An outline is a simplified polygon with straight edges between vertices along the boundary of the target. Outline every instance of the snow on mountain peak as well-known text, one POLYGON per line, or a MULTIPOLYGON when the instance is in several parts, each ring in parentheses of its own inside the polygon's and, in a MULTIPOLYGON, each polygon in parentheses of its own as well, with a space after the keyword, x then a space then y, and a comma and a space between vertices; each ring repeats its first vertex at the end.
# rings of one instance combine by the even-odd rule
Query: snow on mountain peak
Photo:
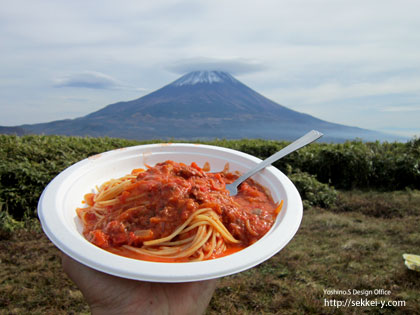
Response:
POLYGON ((201 83, 206 83, 213 84, 211 83, 233 82, 237 82, 237 80, 227 73, 222 71, 213 71, 206 70, 202 71, 194 71, 187 74, 183 76, 177 80, 173 82, 173 85, 178 86, 189 85, 193 85, 201 83))

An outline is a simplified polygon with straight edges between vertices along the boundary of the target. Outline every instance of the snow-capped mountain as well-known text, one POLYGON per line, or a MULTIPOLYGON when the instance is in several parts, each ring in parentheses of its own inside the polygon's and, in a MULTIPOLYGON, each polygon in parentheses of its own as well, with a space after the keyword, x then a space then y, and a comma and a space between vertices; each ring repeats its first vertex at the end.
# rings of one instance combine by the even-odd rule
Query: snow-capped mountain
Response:
POLYGON ((241 83, 229 74, 225 72, 219 71, 210 71, 206 70, 204 71, 196 71, 188 73, 172 83, 174 86, 193 85, 203 83, 210 83, 208 84, 217 83, 227 83, 225 82, 234 83, 241 83))
POLYGON ((366 140, 391 140, 389 136, 373 131, 336 124, 324 121, 303 113, 297 112, 276 103, 256 92, 236 79, 228 73, 220 71, 194 71, 183 76, 171 83, 147 95, 132 101, 115 103, 107 106, 86 116, 70 120, 55 121, 48 123, 20 126, 27 133, 37 133, 88 136, 105 136, 143 140, 152 139, 180 139, 247 138, 277 139, 292 140, 312 129, 316 129, 324 133, 323 141, 343 141, 349 139, 360 138, 366 140))

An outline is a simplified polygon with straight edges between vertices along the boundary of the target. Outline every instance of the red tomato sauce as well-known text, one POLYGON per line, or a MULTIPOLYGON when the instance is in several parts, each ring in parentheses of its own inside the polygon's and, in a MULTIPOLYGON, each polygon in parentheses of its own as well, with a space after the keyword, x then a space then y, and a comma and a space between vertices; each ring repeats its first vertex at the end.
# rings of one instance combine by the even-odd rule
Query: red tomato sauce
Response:
MULTIPOLYGON (((221 221, 229 231, 240 243, 228 247, 227 251, 222 256, 239 250, 252 244, 266 234, 273 224, 281 206, 275 203, 265 188, 251 179, 246 180, 239 188, 237 196, 230 196, 224 185, 234 181, 240 175, 225 171, 218 173, 212 173, 206 172, 195 163, 188 165, 171 161, 165 161, 143 171, 134 170, 132 180, 118 196, 119 204, 106 206, 106 217, 99 217, 93 212, 88 211, 84 208, 77 209, 79 217, 83 216, 85 238, 94 244, 117 254, 140 259, 158 261, 155 257, 143 257, 121 247, 125 245, 140 247, 144 241, 161 238, 169 235, 179 226, 195 211, 202 208, 212 208, 219 216, 221 221)), ((95 196, 87 194, 84 202, 90 206, 95 206, 95 196)), ((209 168, 206 162, 205 170, 209 168)))

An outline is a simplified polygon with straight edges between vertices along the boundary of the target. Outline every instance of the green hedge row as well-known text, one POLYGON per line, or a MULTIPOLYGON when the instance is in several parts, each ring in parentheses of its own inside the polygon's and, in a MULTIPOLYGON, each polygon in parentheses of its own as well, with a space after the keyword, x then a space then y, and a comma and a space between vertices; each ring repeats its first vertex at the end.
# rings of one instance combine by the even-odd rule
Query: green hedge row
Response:
MULTIPOLYGON (((393 190, 401 190, 407 188, 420 189, 420 139, 414 139, 406 143, 387 143, 375 142, 365 143, 361 141, 350 141, 338 144, 326 143, 314 143, 295 152, 272 164, 287 174, 298 170, 314 175, 321 182, 329 184, 338 189, 350 190, 355 189, 393 190)), ((242 141, 217 141, 216 144, 237 149, 251 154, 261 158, 265 158, 279 150, 289 143, 285 142, 256 140, 244 140, 242 141)))
POLYGON ((0 208, 15 218, 20 219, 27 217, 31 218, 36 216, 36 209, 39 197, 46 186, 57 174, 72 164, 89 156, 124 146, 128 146, 137 144, 136 142, 117 139, 95 138, 88 138, 53 136, 25 136, 21 137, 5 135, 0 135, 0 208))
MULTIPOLYGON (((408 143, 364 143, 356 141, 339 144, 314 143, 273 164, 290 177, 302 195, 305 205, 328 207, 334 203, 336 192, 333 187, 341 189, 385 189, 392 190, 408 188, 418 189, 420 185, 419 163, 420 159, 420 141, 416 139, 408 143)), ((30 218, 36 217, 36 208, 39 197, 45 187, 57 174, 70 165, 87 157, 106 151, 118 148, 160 141, 140 141, 106 138, 92 138, 53 136, 22 136, 0 135, 0 210, 3 214, 0 219, 9 220, 8 215, 15 219, 30 218)), ((250 140, 219 140, 200 142, 230 148, 245 152, 263 159, 284 147, 288 142, 248 139, 250 140)))

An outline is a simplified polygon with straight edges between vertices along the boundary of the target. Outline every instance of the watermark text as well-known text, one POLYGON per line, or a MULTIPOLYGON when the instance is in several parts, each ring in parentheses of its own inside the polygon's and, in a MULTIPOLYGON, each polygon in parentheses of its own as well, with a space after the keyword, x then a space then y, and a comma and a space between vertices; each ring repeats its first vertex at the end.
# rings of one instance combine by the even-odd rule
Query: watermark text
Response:
POLYGON ((323 306, 326 307, 344 308, 353 307, 378 307, 382 309, 389 307, 402 307, 406 306, 406 301, 402 300, 389 300, 388 298, 392 292, 386 289, 324 289, 324 293, 323 306))

